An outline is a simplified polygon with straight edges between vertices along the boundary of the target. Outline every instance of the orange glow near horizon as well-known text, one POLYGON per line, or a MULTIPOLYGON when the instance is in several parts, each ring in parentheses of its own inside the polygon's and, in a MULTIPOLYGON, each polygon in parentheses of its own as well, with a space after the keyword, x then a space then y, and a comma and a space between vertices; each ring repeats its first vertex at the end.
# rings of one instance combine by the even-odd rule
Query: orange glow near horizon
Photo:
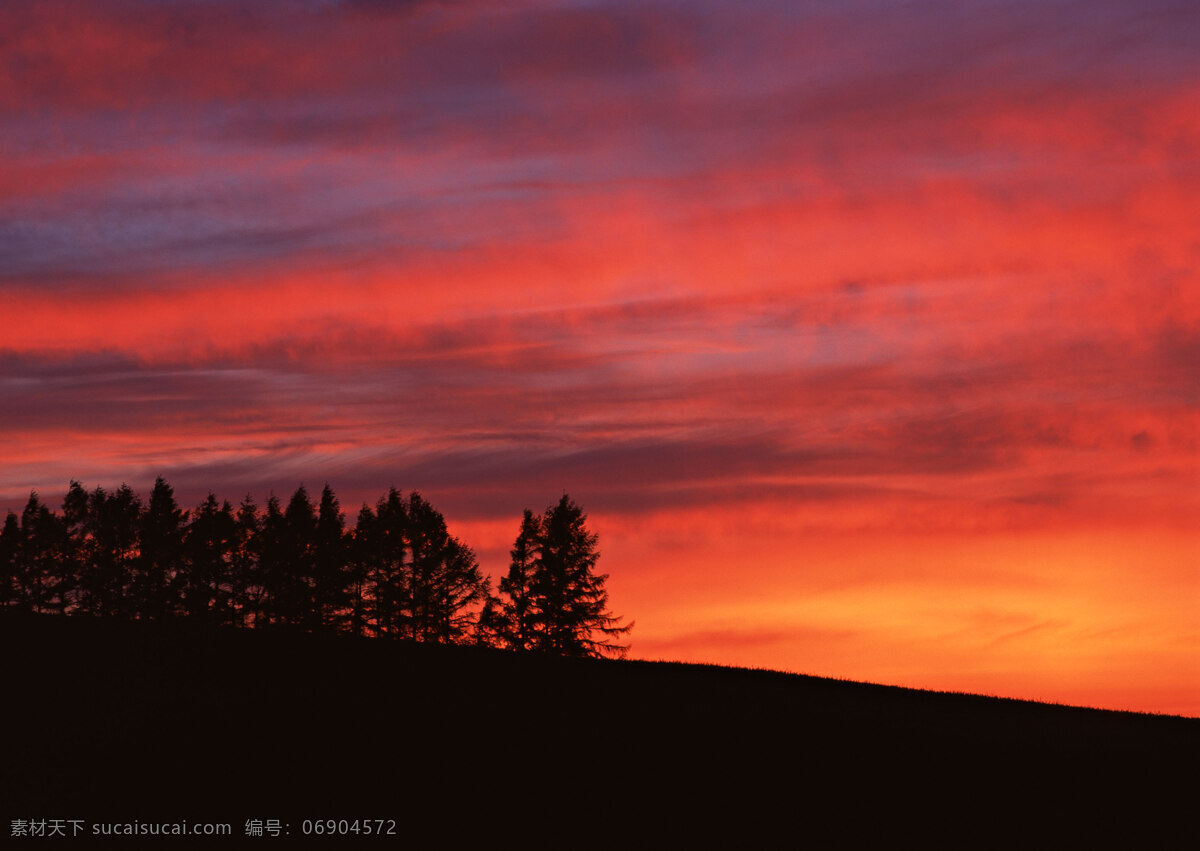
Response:
POLYGON ((1176 5, 1102 0, 1085 23, 1064 8, 985 1, 987 14, 965 16, 939 3, 903 8, 637 3, 308 3, 281 17, 247 1, 238 16, 198 4, 52 1, 0 7, 0 114, 7 148, 0 164, 0 511, 19 511, 33 488, 56 506, 71 479, 144 491, 162 473, 192 505, 211 489, 231 500, 330 482, 348 515, 392 486, 421 491, 499 579, 523 508, 539 509, 569 491, 598 530, 613 611, 636 621, 631 656, 755 666, 895 684, 1200 716, 1200 258, 1193 208, 1200 189, 1200 59, 1177 35, 1190 24, 1176 5))
POLYGON ((635 579, 615 584, 629 607, 663 629, 661 635, 642 635, 635 647, 638 657, 765 667, 823 676, 1110 708, 1200 715, 1194 611, 1195 538, 1146 530, 1134 535, 916 535, 883 542, 845 534, 799 558, 787 552, 755 561, 764 584, 722 581, 722 565, 706 566, 700 553, 684 552, 679 563, 659 566, 668 577, 686 571, 702 591, 674 601, 635 579), (1159 570, 1153 577, 1141 577, 1134 593, 1128 574, 1149 561, 1159 570))

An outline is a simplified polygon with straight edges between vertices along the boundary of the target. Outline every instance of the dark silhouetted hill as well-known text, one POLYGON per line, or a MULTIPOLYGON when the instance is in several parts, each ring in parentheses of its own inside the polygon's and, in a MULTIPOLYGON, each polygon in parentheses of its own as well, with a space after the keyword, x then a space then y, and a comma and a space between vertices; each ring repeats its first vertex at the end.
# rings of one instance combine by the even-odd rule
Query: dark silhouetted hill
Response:
POLYGON ((682 664, 562 659, 489 650, 275 632, 208 629, 187 622, 129 623, 1 614, 5 654, 3 819, 42 817, 121 820, 179 817, 244 823, 247 818, 312 819, 397 818, 409 836, 509 837, 539 848, 621 844, 634 836, 656 845, 689 838, 801 836, 901 835, 954 840, 951 824, 982 824, 982 838, 1013 834, 1014 825, 1043 824, 1042 838, 1129 830, 1157 847, 1196 790, 1200 721, 859 684, 762 671, 682 664))

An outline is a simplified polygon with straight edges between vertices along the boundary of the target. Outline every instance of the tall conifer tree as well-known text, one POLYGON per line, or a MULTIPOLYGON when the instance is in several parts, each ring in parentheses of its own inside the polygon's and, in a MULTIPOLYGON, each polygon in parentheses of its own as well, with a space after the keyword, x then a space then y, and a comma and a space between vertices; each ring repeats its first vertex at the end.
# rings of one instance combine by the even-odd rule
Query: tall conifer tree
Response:
POLYGON ((508 577, 501 582, 502 599, 499 608, 504 614, 502 631, 511 647, 568 656, 623 656, 629 647, 615 642, 616 637, 629 633, 634 624, 621 625, 621 618, 608 612, 607 574, 597 574, 594 569, 599 557, 596 535, 586 528, 586 517, 580 507, 565 494, 538 519, 526 510, 520 533, 512 551, 513 558, 508 577))
POLYGON ((345 520, 333 491, 327 483, 323 489, 318 509, 314 548, 312 592, 314 605, 313 628, 340 630, 347 620, 348 588, 349 579, 347 570, 348 550, 345 532, 345 520))
POLYGON ((136 615, 144 618, 160 619, 177 612, 176 574, 182 567, 184 550, 183 545, 188 512, 180 509, 175 499, 173 490, 160 475, 155 481, 148 503, 140 518, 140 545, 134 573, 132 596, 136 615))
POLYGON ((21 586, 21 578, 19 573, 21 532, 18 519, 14 512, 8 511, 4 523, 0 530, 0 607, 5 608, 16 604, 21 586))
POLYGON ((239 506, 235 521, 235 536, 231 566, 231 584, 233 609, 232 616, 235 623, 240 626, 262 626, 263 588, 260 569, 262 525, 257 506, 248 494, 239 506))
POLYGON ((19 572, 21 579, 23 608, 37 612, 63 611, 67 605, 66 590, 69 583, 64 573, 65 529, 60 518, 42 503, 36 492, 32 492, 20 520, 19 572))
POLYGON ((283 623, 310 629, 317 627, 317 615, 313 592, 314 582, 317 526, 317 513, 304 486, 300 485, 294 493, 284 512, 283 560, 279 588, 280 615, 283 623))

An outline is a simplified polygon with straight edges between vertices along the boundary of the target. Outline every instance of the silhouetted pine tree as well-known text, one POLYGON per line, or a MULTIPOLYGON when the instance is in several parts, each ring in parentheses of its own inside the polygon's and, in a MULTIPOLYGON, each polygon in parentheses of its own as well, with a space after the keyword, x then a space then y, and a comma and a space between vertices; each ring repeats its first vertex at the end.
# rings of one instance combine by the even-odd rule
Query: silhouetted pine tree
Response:
POLYGON ((302 484, 294 493, 284 513, 283 560, 283 571, 281 576, 279 604, 282 623, 312 629, 319 627, 313 592, 315 568, 315 554, 317 527, 317 514, 305 488, 302 484))
POLYGON ((139 523, 140 537, 131 591, 135 616, 156 620, 175 614, 179 606, 177 592, 176 575, 184 566, 184 542, 188 513, 177 506, 173 490, 161 476, 156 478, 149 501, 141 515, 139 523))
POLYGON ((80 482, 72 480, 63 501, 63 514, 61 519, 64 537, 61 572, 68 580, 62 594, 67 609, 78 609, 84 593, 83 580, 90 571, 91 548, 89 514, 89 495, 80 482))
POLYGON ((277 496, 270 494, 261 526, 258 570, 262 591, 261 595, 262 623, 257 625, 271 625, 281 623, 285 609, 284 598, 287 573, 285 537, 287 533, 286 524, 277 496))
POLYGON ((345 532, 345 520, 333 491, 327 483, 323 489, 317 515, 314 554, 312 594, 314 606, 314 628, 341 631, 347 622, 348 586, 349 579, 347 569, 348 547, 345 532))
POLYGON ((133 615, 129 592, 132 574, 132 565, 137 553, 138 522, 141 508, 139 499, 127 484, 123 484, 110 495, 98 486, 89 496, 88 500, 82 583, 81 607, 89 613, 106 616, 129 617, 133 615))
POLYGON ((599 554, 596 549, 597 536, 586 528, 586 515, 565 493, 557 505, 549 507, 536 524, 528 511, 514 549, 513 567, 501 588, 504 597, 500 610, 511 614, 505 627, 513 637, 510 646, 567 656, 623 656, 628 648, 613 641, 614 637, 629 633, 634 624, 620 625, 621 618, 607 612, 606 574, 593 573, 599 554), (525 624, 517 622, 515 613, 523 607, 525 624))
POLYGON ((534 629, 531 608, 531 583, 538 566, 543 532, 542 517, 525 508, 519 533, 510 554, 511 560, 508 575, 500 580, 498 592, 504 597, 490 599, 488 615, 481 617, 481 627, 494 630, 501 644, 514 649, 530 649, 534 638, 534 629))
POLYGON ((42 503, 35 492, 31 492, 20 521, 19 572, 22 590, 20 608, 36 612, 64 611, 66 605, 65 594, 69 582, 64 578, 63 570, 66 535, 61 519, 42 503))
POLYGON ((186 559, 185 579, 182 585, 184 609, 188 615, 198 620, 217 623, 232 622, 231 611, 230 568, 236 537, 236 523, 230 502, 218 503, 216 496, 211 493, 195 511, 184 538, 184 548, 186 559))
POLYGON ((434 609, 435 581, 441 552, 445 544, 446 532, 444 523, 431 506, 414 491, 409 495, 407 536, 411 559, 408 568, 407 594, 402 603, 401 636, 420 641, 435 641, 437 618, 434 609))
POLYGON ((235 535, 230 572, 232 615, 234 623, 239 626, 261 626, 263 622, 263 600, 264 590, 260 576, 261 540, 262 525, 257 506, 247 495, 239 506, 235 520, 235 535))
POLYGON ((408 613, 410 609, 411 590, 410 586, 411 574, 406 556, 408 549, 408 524, 407 507, 399 491, 393 487, 377 503, 374 520, 371 524, 369 539, 363 544, 371 550, 372 574, 368 579, 373 605, 374 626, 376 634, 395 636, 406 635, 408 613))
POLYGON ((487 584, 479 570, 473 551, 448 534, 444 517, 417 493, 411 492, 407 508, 408 540, 411 559, 408 569, 407 594, 402 602, 400 635, 422 642, 452 643, 463 639, 473 626, 477 615, 475 608, 482 605, 487 596, 487 584))
POLYGON ((434 636, 437 641, 445 643, 463 643, 469 640, 478 629, 482 608, 491 598, 491 580, 481 573, 474 551, 454 536, 449 536, 443 551, 433 609, 435 620, 434 636))
POLYGON ((376 622, 374 613, 375 599, 371 586, 377 571, 378 560, 374 547, 376 518, 371 508, 364 503, 360 510, 348 544, 348 604, 347 627, 351 634, 360 636, 369 634, 375 630, 376 622))
POLYGON ((18 519, 14 512, 8 511, 4 523, 0 530, 0 607, 5 608, 16 605, 22 585, 19 570, 21 532, 18 519))

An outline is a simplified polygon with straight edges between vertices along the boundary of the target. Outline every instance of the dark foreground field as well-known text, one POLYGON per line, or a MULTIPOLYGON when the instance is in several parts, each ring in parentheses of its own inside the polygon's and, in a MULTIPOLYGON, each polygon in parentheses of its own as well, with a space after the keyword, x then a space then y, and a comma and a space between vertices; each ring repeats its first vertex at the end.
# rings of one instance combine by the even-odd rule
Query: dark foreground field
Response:
POLYGON ((962 823, 973 824, 980 840, 1032 830, 1044 841, 1120 833, 1146 847, 1171 847, 1195 800, 1200 752, 1200 720, 1120 713, 850 683, 759 671, 688 665, 541 658, 472 648, 414 646, 392 642, 200 629, 188 624, 133 624, 5 615, 0 621, 5 656, 3 796, 0 807, 4 835, 12 818, 57 818, 122 821, 176 818, 234 822, 239 833, 247 819, 280 819, 297 832, 303 819, 395 818, 406 836, 458 846, 462 838, 541 846, 622 845, 698 838, 800 836, 906 835, 933 844, 958 844, 962 823))

